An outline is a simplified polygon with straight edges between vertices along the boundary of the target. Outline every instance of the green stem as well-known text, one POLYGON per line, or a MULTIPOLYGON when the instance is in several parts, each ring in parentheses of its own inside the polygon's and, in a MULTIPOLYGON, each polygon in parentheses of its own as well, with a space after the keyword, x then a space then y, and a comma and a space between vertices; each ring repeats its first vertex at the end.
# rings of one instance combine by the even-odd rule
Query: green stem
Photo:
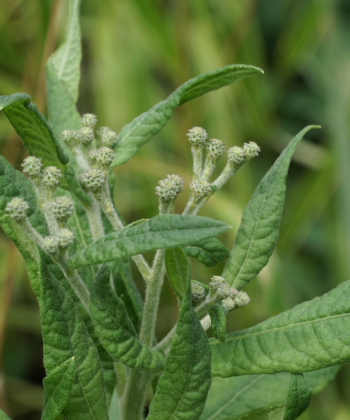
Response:
POLYGON ((88 220, 92 237, 94 242, 104 236, 104 229, 102 221, 100 209, 98 204, 95 198, 91 197, 93 198, 93 202, 92 203, 88 203, 82 202, 81 203, 87 215, 88 220))
POLYGON ((191 150, 193 157, 193 180, 198 180, 201 178, 202 174, 202 147, 191 146, 191 150))

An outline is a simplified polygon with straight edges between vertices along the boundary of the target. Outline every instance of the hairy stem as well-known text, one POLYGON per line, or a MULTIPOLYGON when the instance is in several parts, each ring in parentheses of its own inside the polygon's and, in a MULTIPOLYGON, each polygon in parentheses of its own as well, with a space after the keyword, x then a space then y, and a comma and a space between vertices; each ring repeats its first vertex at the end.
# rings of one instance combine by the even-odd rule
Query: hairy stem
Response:
POLYGON ((91 204, 89 203, 81 202, 85 211, 86 212, 92 236, 94 242, 104 236, 104 229, 102 221, 100 209, 98 204, 95 198, 93 198, 93 202, 91 204))

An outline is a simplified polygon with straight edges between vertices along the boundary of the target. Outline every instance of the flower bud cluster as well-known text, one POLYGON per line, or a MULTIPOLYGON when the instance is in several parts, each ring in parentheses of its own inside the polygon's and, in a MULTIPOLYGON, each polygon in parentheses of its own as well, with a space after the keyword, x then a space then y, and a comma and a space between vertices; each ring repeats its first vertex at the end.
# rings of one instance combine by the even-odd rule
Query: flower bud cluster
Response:
POLYGON ((157 195, 159 196, 160 200, 167 202, 173 201, 179 196, 183 189, 183 180, 180 176, 176 175, 169 175, 164 179, 159 181, 159 183, 155 190, 157 195))
POLYGON ((233 309, 247 305, 250 301, 250 299, 246 292, 242 291, 239 291, 233 287, 229 286, 224 278, 220 276, 213 276, 209 285, 212 294, 216 296, 218 301, 220 299, 223 306, 228 312, 233 309))
POLYGON ((52 207, 52 211, 57 221, 63 224, 65 224, 67 221, 72 215, 75 209, 75 205, 73 201, 70 197, 66 196, 60 196, 53 202, 52 207))
POLYGON ((111 149, 107 147, 101 147, 101 148, 91 151, 89 155, 90 160, 94 163, 96 163, 96 165, 99 169, 103 170, 104 169, 108 169, 112 162, 114 158, 114 151, 111 149))
POLYGON ((197 200, 203 199, 212 193, 211 185, 206 181, 193 181, 190 185, 190 191, 192 196, 197 200))
POLYGON ((206 155, 209 160, 210 158, 210 161, 215 162, 219 160, 219 159, 223 154, 225 150, 225 145, 223 141, 216 139, 210 139, 206 145, 206 155))
POLYGON ((243 291, 237 291, 237 293, 233 296, 229 296, 222 300, 221 303, 226 311, 229 312, 234 309, 247 305, 250 301, 250 299, 247 293, 243 291))
POLYGON ((43 238, 41 246, 44 252, 50 255, 54 255, 57 253, 58 249, 58 238, 55 236, 51 235, 43 238))
POLYGON ((11 200, 11 201, 7 203, 5 210, 9 215, 10 217, 11 218, 19 222, 20 222, 26 219, 26 214, 28 209, 30 208, 29 203, 22 198, 20 197, 16 197, 11 200))
POLYGON ((29 157, 25 159, 22 165, 24 173, 31 177, 36 178, 40 177, 42 164, 41 159, 34 156, 29 156, 29 157))
POLYGON ((63 177, 62 172, 62 171, 54 166, 49 166, 44 169, 42 178, 42 182, 49 192, 53 193, 56 189, 59 184, 62 177, 63 177))
POLYGON ((258 155, 260 151, 260 147, 254 142, 248 142, 250 143, 245 143, 242 148, 237 146, 234 146, 228 150, 227 155, 228 160, 229 164, 234 165, 232 166, 238 165, 244 162, 248 162, 249 161, 258 155))
POLYGON ((80 181, 82 185, 85 189, 94 193, 98 193, 105 184, 106 182, 106 177, 102 170, 98 169, 92 169, 80 175, 80 181))
POLYGON ((199 147, 203 147, 205 144, 208 137, 206 130, 200 127, 193 127, 193 128, 189 130, 187 135, 190 143, 192 146, 199 147))
POLYGON ((114 131, 107 127, 100 127, 96 132, 97 140, 99 145, 103 147, 107 147, 110 148, 115 144, 117 139, 117 135, 114 131))
POLYGON ((63 228, 59 230, 58 237, 58 246, 63 249, 66 249, 74 243, 74 239, 75 239, 73 232, 66 228, 63 228))
POLYGON ((83 127, 92 129, 92 131, 95 127, 97 122, 97 117, 93 114, 84 114, 81 118, 81 122, 83 126, 83 127))
POLYGON ((198 282, 194 281, 192 281, 191 284, 191 292, 192 302, 195 304, 203 301, 205 298, 207 294, 207 291, 205 287, 198 282))

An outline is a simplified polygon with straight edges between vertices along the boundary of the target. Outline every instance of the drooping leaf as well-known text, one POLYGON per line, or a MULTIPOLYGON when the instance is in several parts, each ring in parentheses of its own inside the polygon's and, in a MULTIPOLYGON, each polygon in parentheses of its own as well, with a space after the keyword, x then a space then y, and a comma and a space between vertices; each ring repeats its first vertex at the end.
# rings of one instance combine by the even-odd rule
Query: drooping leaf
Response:
POLYGON ((73 387, 74 375, 75 372, 74 357, 64 362, 61 366, 59 366, 48 376, 43 380, 44 388, 44 406, 41 420, 55 420, 65 407, 73 387))
POLYGON ((282 215, 286 191, 286 178, 292 156, 298 144, 306 133, 313 128, 319 128, 316 126, 308 126, 294 137, 259 184, 243 213, 241 224, 233 247, 222 275, 232 285, 237 289, 241 289, 247 285, 250 281, 256 277, 261 270, 267 263, 273 251, 279 235, 279 226, 282 215))
POLYGON ((350 281, 346 281, 323 296, 301 304, 295 307, 246 330, 227 335, 224 344, 216 340, 211 340, 211 346, 213 355, 212 368, 213 376, 219 376, 223 377, 264 373, 274 373, 286 371, 293 373, 306 372, 323 368, 332 365, 350 362, 350 348, 348 344, 350 340, 350 281))
POLYGON ((209 313, 211 320, 211 325, 214 336, 216 338, 222 342, 224 342, 226 338, 226 313, 224 310, 223 306, 221 304, 217 303, 211 309, 210 307, 209 313))
POLYGON ((117 233, 112 233, 84 249, 69 259, 68 265, 72 268, 118 260, 152 250, 171 248, 184 245, 202 240, 220 234, 228 229, 227 225, 209 218, 198 216, 164 215, 160 215, 152 218, 148 221, 117 233))
POLYGON ((40 311, 42 325, 44 348, 44 363, 47 374, 50 375, 56 368, 69 359, 75 357, 75 372, 72 390, 67 403, 63 411, 64 418, 68 420, 108 420, 102 365, 96 348, 90 336, 80 313, 70 295, 51 273, 43 263, 40 274, 41 278, 40 311))
POLYGON ((267 407, 262 409, 254 410, 242 416, 236 417, 230 417, 224 420, 283 420, 285 411, 285 407, 284 405, 281 405, 277 406, 267 407))
POLYGON ((200 242, 183 247, 184 252, 189 256, 195 258, 200 262, 206 266, 209 267, 213 266, 223 261, 229 257, 229 252, 225 245, 221 243, 218 239, 214 238, 210 238, 200 242))
POLYGON ((11 420, 4 412, 0 409, 0 420, 11 420))
MULTIPOLYGON (((209 393, 205 408, 200 420, 225 420, 231 417, 239 417, 251 411, 278 405, 284 405, 286 401, 291 374, 287 373, 281 373, 272 375, 255 375, 225 378, 216 377, 212 379, 212 384, 209 393)), ((314 394, 321 391, 334 377, 340 366, 333 366, 319 370, 306 373, 305 376, 314 394)))
POLYGON ((90 305, 91 315, 97 336, 104 347, 116 362, 119 361, 132 368, 151 369, 159 369, 163 367, 165 357, 163 353, 152 350, 140 342, 134 327, 126 311, 124 303, 114 292, 111 287, 110 282, 111 269, 108 265, 104 265, 100 269, 94 282, 91 289, 91 298, 90 305))
POLYGON ((148 420, 198 420, 203 410, 211 382, 211 374, 210 369, 211 357, 210 348, 206 334, 203 330, 197 316, 192 307, 191 296, 191 284, 188 280, 186 292, 183 299, 176 330, 168 358, 167 358, 164 370, 159 380, 154 398, 150 406, 148 420))
POLYGON ((296 420, 308 407, 310 403, 312 395, 312 392, 303 374, 301 373, 296 373, 291 375, 290 383, 288 393, 286 404, 286 410, 284 420, 296 420))
POLYGON ((176 247, 178 248, 167 249, 165 255, 165 261, 168 277, 170 281, 175 292, 180 300, 182 300, 185 294, 187 285, 190 280, 191 274, 191 269, 190 264, 187 257, 185 253, 181 247, 176 247))
POLYGON ((123 128, 119 134, 116 149, 116 157, 111 166, 117 166, 126 162, 145 144, 156 134, 161 130, 175 110, 177 106, 208 92, 231 84, 238 80, 256 73, 263 73, 263 71, 257 67, 244 65, 230 65, 217 70, 205 73, 184 83, 165 100, 156 105, 148 111, 135 118, 134 120, 123 128))

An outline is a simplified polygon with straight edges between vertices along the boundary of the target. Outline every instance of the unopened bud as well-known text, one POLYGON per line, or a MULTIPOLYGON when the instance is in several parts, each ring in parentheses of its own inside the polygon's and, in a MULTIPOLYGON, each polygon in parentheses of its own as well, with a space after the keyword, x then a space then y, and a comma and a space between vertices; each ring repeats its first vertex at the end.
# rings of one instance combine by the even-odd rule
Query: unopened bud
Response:
POLYGON ((235 300, 231 297, 227 297, 221 301, 221 303, 223 307, 226 312, 229 312, 236 308, 238 306, 235 300))
POLYGON ((211 185, 208 182, 204 181, 193 181, 190 185, 190 191, 193 197, 195 197, 198 201, 198 199, 202 199, 206 197, 212 193, 211 185))
POLYGON ((29 203, 22 198, 20 197, 16 197, 11 200, 11 201, 7 203, 5 210, 9 215, 11 218, 16 220, 17 221, 23 221, 26 217, 26 213, 29 208, 30 208, 29 203))
POLYGON ((248 161, 252 159, 257 156, 261 150, 259 146, 254 142, 248 142, 250 143, 246 143, 243 145, 244 157, 245 160, 248 161))
POLYGON ((241 307, 247 305, 250 301, 250 299, 247 293, 243 291, 239 291, 234 298, 235 301, 238 307, 241 307))
POLYGON ((45 187, 52 193, 53 193, 60 182, 60 180, 63 176, 62 171, 54 166, 49 166, 44 169, 43 174, 42 181, 45 187))
POLYGON ((64 130, 61 134, 61 138, 67 145, 70 149, 74 149, 79 145, 80 137, 80 131, 78 130, 64 130))
POLYGON ((91 169, 91 170, 87 172, 80 175, 80 181, 84 188, 95 193, 99 192, 103 186, 106 182, 106 178, 102 170, 96 169, 91 169))
POLYGON ((41 164, 41 159, 34 156, 29 156, 29 157, 25 159, 21 166, 23 167, 23 170, 28 176, 33 177, 39 177, 41 172, 42 162, 41 164))
POLYGON ((211 161, 215 162, 221 157, 225 150, 225 144, 221 140, 215 139, 210 139, 208 143, 206 145, 206 150, 207 156, 211 161))
POLYGON ((192 301, 193 303, 197 303, 203 301, 205 298, 207 293, 205 287, 201 285, 197 282, 192 281, 191 284, 191 293, 192 301))
POLYGON ((218 289, 219 288, 227 284, 226 279, 220 276, 218 276, 214 275, 211 279, 210 283, 209 284, 210 289, 214 290, 212 291, 217 291, 218 289))
POLYGON ((108 169, 114 159, 115 155, 113 150, 107 147, 102 147, 98 149, 90 152, 89 157, 92 161, 95 161, 100 169, 108 169))
POLYGON ((183 180, 180 176, 176 175, 168 175, 165 179, 159 181, 159 185, 155 188, 156 192, 160 199, 167 202, 175 200, 179 196, 183 189, 183 180))
POLYGON ((94 126, 95 128, 97 122, 97 118, 96 115, 86 113, 88 114, 84 114, 81 118, 81 122, 83 126, 89 128, 94 129, 94 126))
POLYGON ((75 205, 73 201, 70 197, 64 196, 59 196, 52 205, 52 210, 58 222, 64 223, 71 217, 75 209, 75 205))
POLYGON ((243 148, 236 146, 231 147, 233 148, 228 149, 227 156, 228 162, 232 165, 237 165, 243 162, 245 157, 245 154, 243 148))
POLYGON ((192 146, 201 147, 204 145, 208 137, 206 130, 200 127, 194 127, 189 130, 187 135, 190 143, 192 146))
POLYGON ((80 135, 79 138, 79 139, 82 145, 86 147, 90 145, 94 138, 94 132, 92 128, 86 126, 79 130, 80 135))
POLYGON ((62 230, 61 228, 58 234, 58 246, 63 249, 65 249, 67 248, 74 243, 74 237, 75 239, 73 232, 66 228, 63 228, 62 230))
POLYGON ((97 131, 96 133, 98 141, 100 146, 111 148, 115 143, 117 138, 117 134, 112 130, 108 127, 100 127, 97 131))
POLYGON ((44 238, 43 239, 42 244, 42 248, 44 252, 50 255, 54 255, 57 252, 58 248, 58 241, 56 237, 54 236, 48 236, 44 238))
POLYGON ((224 284, 218 288, 216 292, 217 292, 218 299, 221 300, 231 296, 230 288, 228 284, 224 284))

